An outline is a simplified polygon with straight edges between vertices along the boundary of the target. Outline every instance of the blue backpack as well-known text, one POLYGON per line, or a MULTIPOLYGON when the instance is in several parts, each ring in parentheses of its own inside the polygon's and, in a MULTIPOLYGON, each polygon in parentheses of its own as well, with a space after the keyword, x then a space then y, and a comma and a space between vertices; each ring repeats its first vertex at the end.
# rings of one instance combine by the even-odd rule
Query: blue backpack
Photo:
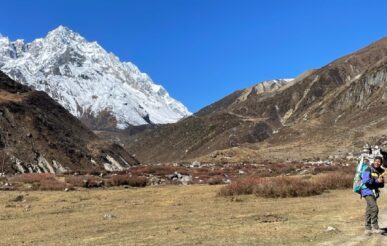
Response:
POLYGON ((356 172, 353 183, 353 191, 360 194, 362 189, 366 188, 362 181, 362 175, 365 170, 369 167, 363 160, 362 158, 360 162, 357 166, 356 171, 356 172))

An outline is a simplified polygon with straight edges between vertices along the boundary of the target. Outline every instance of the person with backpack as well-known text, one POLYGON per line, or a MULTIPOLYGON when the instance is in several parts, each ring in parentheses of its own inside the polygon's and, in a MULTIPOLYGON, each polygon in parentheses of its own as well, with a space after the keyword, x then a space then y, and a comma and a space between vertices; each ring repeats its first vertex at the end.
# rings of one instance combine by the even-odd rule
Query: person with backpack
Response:
POLYGON ((383 175, 385 170, 381 166, 383 162, 382 157, 378 156, 374 158, 374 163, 363 171, 361 174, 361 181, 363 185, 360 191, 361 196, 365 199, 366 203, 365 222, 365 233, 368 235, 374 233, 383 233, 384 231, 379 229, 378 220, 378 215, 379 209, 377 204, 377 200, 379 196, 379 189, 384 187, 384 179, 383 175))

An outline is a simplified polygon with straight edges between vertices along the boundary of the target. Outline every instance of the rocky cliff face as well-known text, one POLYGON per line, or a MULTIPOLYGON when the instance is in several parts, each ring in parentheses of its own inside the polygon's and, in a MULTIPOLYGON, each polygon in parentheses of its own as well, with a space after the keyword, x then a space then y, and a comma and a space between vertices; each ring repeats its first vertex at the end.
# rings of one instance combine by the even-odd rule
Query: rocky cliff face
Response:
POLYGON ((44 172, 59 173, 69 171, 85 171, 122 170, 138 163, 139 162, 118 145, 108 144, 101 140, 75 117, 59 104, 49 97, 46 93, 33 90, 12 80, 0 71, 0 172, 14 173, 37 172, 44 172))
POLYGON ((137 154, 140 159, 146 161, 166 161, 199 158, 205 156, 210 156, 217 151, 238 148, 251 150, 256 159, 266 159, 275 158, 283 160, 288 160, 308 158, 326 158, 332 153, 350 151, 360 146, 367 141, 376 141, 381 136, 387 133, 387 129, 384 124, 387 123, 386 110, 387 89, 386 85, 387 57, 387 38, 383 38, 367 47, 339 59, 319 69, 309 71, 292 80, 281 83, 271 83, 265 82, 244 90, 238 91, 203 109, 196 114, 176 124, 172 124, 137 135, 132 143, 128 143, 127 148, 137 154), (151 154, 144 154, 148 148, 153 150, 151 154))
POLYGON ((37 39, 28 44, 21 40, 11 41, 5 37, 0 37, 0 69, 12 78, 37 90, 44 91, 74 115, 79 118, 90 127, 94 129, 121 129, 135 125, 173 123, 191 114, 183 104, 172 98, 162 86, 155 84, 147 74, 141 72, 133 63, 120 61, 114 54, 106 52, 97 42, 89 42, 80 35, 65 27, 61 26, 48 33, 46 37, 37 39))

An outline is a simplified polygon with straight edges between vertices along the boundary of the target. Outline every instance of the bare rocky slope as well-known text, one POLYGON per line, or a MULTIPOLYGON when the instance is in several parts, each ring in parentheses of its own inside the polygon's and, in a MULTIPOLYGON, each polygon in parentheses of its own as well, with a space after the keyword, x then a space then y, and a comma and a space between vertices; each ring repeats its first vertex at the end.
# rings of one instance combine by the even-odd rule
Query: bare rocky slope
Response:
POLYGON ((121 170, 139 162, 127 153, 123 148, 116 144, 109 144, 101 140, 91 131, 59 104, 49 97, 46 93, 33 90, 12 80, 0 71, 0 172, 12 173, 19 172, 46 172, 59 173, 69 171, 88 171, 121 170))
POLYGON ((264 159, 293 160, 327 158, 331 156, 343 156, 348 152, 354 151, 367 141, 384 145, 387 133, 387 117, 385 113, 387 109, 387 39, 386 37, 360 50, 336 60, 319 69, 308 71, 293 80, 274 86, 269 86, 270 90, 263 90, 261 84, 234 93, 179 122, 143 132, 126 142, 126 148, 137 156, 142 162, 161 162, 198 159, 208 161, 255 161, 264 159))

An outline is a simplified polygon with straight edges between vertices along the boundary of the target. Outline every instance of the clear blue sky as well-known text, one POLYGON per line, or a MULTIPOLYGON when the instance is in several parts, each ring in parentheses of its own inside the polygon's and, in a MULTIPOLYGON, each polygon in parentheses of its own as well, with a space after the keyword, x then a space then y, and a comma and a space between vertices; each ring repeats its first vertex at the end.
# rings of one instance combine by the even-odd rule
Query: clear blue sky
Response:
POLYGON ((59 25, 65 25, 92 41, 96 41, 124 61, 132 61, 143 71, 148 73, 154 81, 164 86, 172 96, 183 102, 193 112, 217 100, 238 89, 245 88, 263 80, 294 77, 308 69, 320 67, 334 59, 360 48, 387 35, 387 1, 383 0, 281 0, 142 0, 115 1, 81 0, 41 0, 1 1, 0 33, 13 39, 23 38, 29 41, 42 36, 59 25))

